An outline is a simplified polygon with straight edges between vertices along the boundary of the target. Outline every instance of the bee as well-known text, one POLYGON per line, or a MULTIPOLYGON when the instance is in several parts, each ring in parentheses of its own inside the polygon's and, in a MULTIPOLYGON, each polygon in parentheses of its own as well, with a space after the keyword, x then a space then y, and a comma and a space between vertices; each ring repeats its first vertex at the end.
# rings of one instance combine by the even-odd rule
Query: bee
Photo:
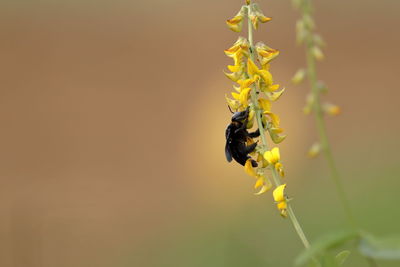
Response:
POLYGON ((251 163, 253 167, 257 167, 258 165, 256 161, 252 159, 248 154, 254 151, 258 142, 247 145, 247 141, 252 141, 252 139, 261 135, 259 129, 254 132, 247 132, 248 117, 250 112, 249 108, 243 111, 239 112, 234 112, 229 108, 232 114, 231 122, 226 129, 225 134, 226 140, 225 151, 225 155, 228 162, 231 162, 233 158, 236 161, 240 164, 244 166, 247 160, 251 158, 251 163))

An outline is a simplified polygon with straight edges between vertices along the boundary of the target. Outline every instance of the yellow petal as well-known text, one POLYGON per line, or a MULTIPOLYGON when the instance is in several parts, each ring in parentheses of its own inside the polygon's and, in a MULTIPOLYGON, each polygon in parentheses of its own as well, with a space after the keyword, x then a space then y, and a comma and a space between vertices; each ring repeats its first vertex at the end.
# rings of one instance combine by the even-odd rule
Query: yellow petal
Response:
POLYGON ((277 129, 275 128, 270 128, 269 130, 268 128, 272 141, 276 144, 278 144, 282 142, 286 137, 286 135, 280 135, 272 129, 277 129))
POLYGON ((258 178, 254 186, 255 190, 256 189, 259 187, 263 186, 264 184, 264 179, 265 178, 262 177, 258 178))
POLYGON ((246 80, 241 79, 236 82, 239 84, 240 84, 240 88, 242 89, 247 87, 251 87, 249 86, 255 82, 255 80, 253 79, 244 79, 246 80))
POLYGON ((242 22, 243 16, 235 16, 235 17, 226 21, 227 26, 232 30, 236 32, 240 32, 242 28, 242 22))
POLYGON ((275 85, 270 85, 267 90, 271 92, 278 90, 280 86, 278 85, 280 84, 273 84, 275 85))
POLYGON ((267 86, 270 86, 273 82, 272 74, 268 71, 266 70, 259 70, 258 72, 262 79, 263 79, 267 86))
POLYGON ((228 73, 224 72, 225 75, 231 80, 235 82, 240 78, 240 74, 239 76, 237 72, 235 73, 228 73))
POLYGON ((256 177, 257 175, 253 167, 252 166, 251 159, 248 159, 246 162, 244 167, 245 171, 248 175, 256 177))
POLYGON ((278 203, 277 202, 277 207, 280 211, 281 210, 287 209, 287 202, 286 201, 282 201, 278 203))
POLYGON ((260 195, 268 191, 270 189, 265 185, 263 186, 262 187, 257 193, 254 194, 256 195, 260 195))
POLYGON ((237 100, 234 100, 229 98, 225 95, 226 100, 228 104, 232 110, 236 110, 238 109, 240 104, 239 103, 237 100))
POLYGON ((278 162, 280 160, 280 156, 279 149, 278 147, 274 147, 271 151, 266 151, 263 156, 270 164, 274 164, 278 162))
POLYGON ((278 128, 280 123, 280 119, 278 115, 273 113, 269 111, 264 111, 263 113, 270 117, 272 125, 276 128, 278 128))
POLYGON ((247 67, 249 75, 254 76, 252 75, 258 74, 260 70, 258 68, 254 62, 249 58, 247 62, 247 67))
POLYGON ((283 167, 283 164, 279 162, 275 164, 275 168, 279 175, 283 178, 285 175, 283 167))
POLYGON ((231 92, 232 95, 234 99, 239 100, 240 98, 240 94, 235 92, 231 92))
POLYGON ((246 88, 242 90, 241 90, 240 94, 240 98, 239 100, 242 104, 244 106, 248 106, 248 101, 249 93, 251 89, 252 88, 246 88))
POLYGON ((239 65, 229 65, 227 66, 230 71, 233 72, 238 72, 240 70, 241 66, 239 65))
POLYGON ((278 100, 285 90, 285 89, 284 87, 281 91, 269 93, 268 96, 271 101, 275 101, 278 100))
POLYGON ((258 18, 260 21, 260 22, 264 23, 270 21, 272 18, 264 16, 265 15, 259 15, 258 18))
POLYGON ((285 184, 278 186, 273 192, 273 197, 275 201, 279 203, 279 202, 286 201, 286 197, 284 193, 285 187, 286 189, 286 184, 285 184))
POLYGON ((333 104, 327 103, 323 105, 323 111, 328 114, 334 116, 340 114, 341 110, 339 106, 333 104))
POLYGON ((259 100, 258 98, 258 102, 260 107, 263 111, 270 111, 271 107, 271 105, 270 101, 269 101, 266 99, 260 98, 259 100))
POLYGON ((287 217, 287 203, 286 201, 282 201, 282 202, 277 203, 277 207, 280 212, 280 215, 285 218, 287 217))
POLYGON ((241 89, 240 87, 234 86, 233 87, 236 91, 240 93, 241 89))
POLYGON ((258 20, 257 16, 253 13, 252 15, 251 13, 249 17, 252 23, 253 27, 253 28, 257 30, 258 26, 258 20))
POLYGON ((275 161, 276 162, 280 160, 280 154, 279 147, 274 147, 271 151, 275 161))

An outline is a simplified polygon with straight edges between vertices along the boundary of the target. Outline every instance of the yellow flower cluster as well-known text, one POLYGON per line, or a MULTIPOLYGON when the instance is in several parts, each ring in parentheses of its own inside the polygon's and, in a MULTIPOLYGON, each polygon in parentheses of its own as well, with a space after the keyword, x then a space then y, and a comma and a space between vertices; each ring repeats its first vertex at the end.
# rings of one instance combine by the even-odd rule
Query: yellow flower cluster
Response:
MULTIPOLYGON (((262 135, 268 132, 273 143, 277 144, 283 141, 286 136, 282 134, 283 130, 280 126, 280 120, 278 115, 272 112, 272 102, 277 101, 284 91, 279 84, 275 84, 270 69, 270 65, 273 59, 279 55, 279 51, 270 47, 260 41, 255 45, 252 44, 252 38, 239 37, 233 46, 224 51, 227 56, 233 59, 233 65, 226 66, 230 72, 225 72, 226 76, 235 83, 234 90, 231 94, 231 98, 226 96, 227 103, 232 110, 239 111, 250 109, 249 117, 247 127, 249 130, 254 124, 255 119, 262 135)), ((259 144, 251 155, 257 159, 258 167, 254 168, 250 159, 245 163, 244 168, 247 174, 255 178, 255 189, 259 189, 256 195, 263 194, 272 188, 272 184, 266 174, 268 170, 281 177, 284 177, 284 169, 280 159, 279 147, 275 147, 270 150, 266 149, 266 144, 259 144)), ((236 32, 240 32, 243 26, 243 22, 246 18, 251 21, 248 23, 256 30, 259 22, 263 23, 272 20, 265 16, 257 5, 248 1, 233 18, 226 21, 229 28, 236 32)), ((274 197, 282 216, 286 216, 286 198, 281 197, 279 201, 275 198, 275 194, 283 194, 283 188, 279 186, 274 191, 274 197)), ((250 138, 249 143, 253 142, 250 138)))

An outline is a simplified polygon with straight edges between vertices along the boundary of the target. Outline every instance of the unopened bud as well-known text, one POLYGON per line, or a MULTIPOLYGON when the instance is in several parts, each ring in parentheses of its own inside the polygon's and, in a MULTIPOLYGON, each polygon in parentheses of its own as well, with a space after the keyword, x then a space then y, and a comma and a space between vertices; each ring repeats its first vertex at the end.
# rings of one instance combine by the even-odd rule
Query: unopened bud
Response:
POLYGON ((297 85, 298 84, 299 84, 304 80, 306 73, 305 69, 299 69, 295 74, 292 79, 292 83, 297 85))
POLYGON ((314 158, 318 156, 321 150, 321 145, 317 142, 313 144, 308 151, 307 155, 311 158, 314 158))
POLYGON ((320 61, 324 59, 324 55, 320 48, 318 46, 314 46, 312 49, 312 53, 315 58, 320 61))

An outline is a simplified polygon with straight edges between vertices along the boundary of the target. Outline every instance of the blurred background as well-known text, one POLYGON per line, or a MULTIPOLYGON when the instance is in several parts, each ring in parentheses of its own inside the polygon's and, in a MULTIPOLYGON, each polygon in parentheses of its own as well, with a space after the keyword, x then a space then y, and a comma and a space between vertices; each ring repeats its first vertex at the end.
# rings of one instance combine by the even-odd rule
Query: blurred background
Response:
MULTIPOLYGON (((231 118, 223 95, 230 92, 233 84, 221 73, 231 61, 222 52, 237 40, 237 34, 226 28, 225 20, 236 14, 243 2, 238 0, 208 1, 125 1, 2 0, 0 5, 0 266, 4 267, 165 266, 291 266, 295 257, 303 248, 289 221, 280 217, 272 202, 271 194, 253 196, 253 180, 246 175, 240 165, 226 162, 224 155, 224 131, 231 118)), ((363 228, 379 236, 400 233, 400 217, 398 189, 400 185, 399 142, 400 127, 399 122, 400 18, 398 14, 400 2, 392 0, 340 0, 336 1, 315 1, 318 30, 329 45, 325 49, 326 60, 318 65, 319 74, 331 90, 326 99, 342 107, 342 115, 326 119, 335 155, 354 210, 363 228)), ((305 231, 311 240, 326 232, 340 228, 346 223, 323 158, 311 160, 304 155, 316 138, 313 119, 303 115, 302 110, 308 90, 307 84, 295 87, 289 83, 294 72, 305 64, 303 48, 295 45, 295 22, 299 14, 291 8, 290 1, 259 0, 265 14, 274 18, 256 32, 255 37, 282 52, 272 65, 274 79, 288 90, 274 107, 288 136, 280 147, 287 174, 288 192, 294 199, 293 206, 305 231)), ((366 261, 353 252, 345 266, 366 266, 366 261)), ((400 266, 395 262, 379 262, 379 266, 400 266)))

